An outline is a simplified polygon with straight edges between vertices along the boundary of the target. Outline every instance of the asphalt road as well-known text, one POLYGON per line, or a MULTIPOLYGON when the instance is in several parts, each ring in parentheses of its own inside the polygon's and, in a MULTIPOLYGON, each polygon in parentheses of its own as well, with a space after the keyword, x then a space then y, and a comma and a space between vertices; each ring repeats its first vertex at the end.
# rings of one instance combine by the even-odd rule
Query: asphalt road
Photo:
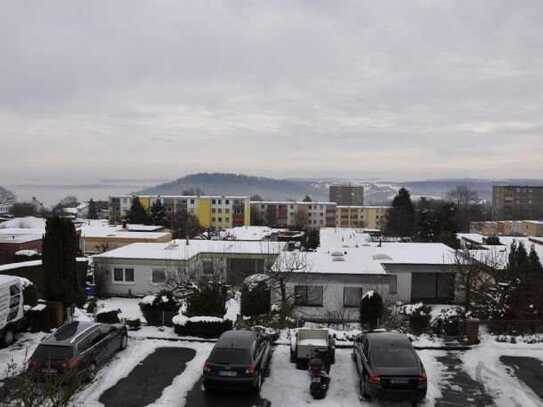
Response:
POLYGON ((267 400, 263 399, 258 395, 250 391, 215 391, 211 392, 202 390, 202 380, 200 379, 191 390, 187 393, 187 397, 185 407, 254 407, 267 407, 271 405, 267 400))
POLYGON ((447 379, 441 388, 442 398, 436 400, 435 407, 460 407, 475 406, 479 407, 488 406, 495 406, 493 399, 485 390, 484 386, 480 383, 472 379, 462 368, 462 362, 457 356, 456 352, 449 352, 444 356, 435 358, 446 367, 444 375, 447 379))
POLYGON ((528 357, 501 356, 500 361, 507 366, 513 369, 517 378, 521 380, 527 385, 543 400, 543 363, 539 359, 528 357))
POLYGON ((150 355, 143 360, 127 377, 122 379, 113 387, 104 392, 99 400, 102 403, 107 407, 143 407, 157 400, 161 395, 164 389, 172 383, 175 377, 181 374, 185 370, 187 362, 193 359, 196 353, 194 349, 184 348, 167 347, 165 348, 158 348, 150 355))

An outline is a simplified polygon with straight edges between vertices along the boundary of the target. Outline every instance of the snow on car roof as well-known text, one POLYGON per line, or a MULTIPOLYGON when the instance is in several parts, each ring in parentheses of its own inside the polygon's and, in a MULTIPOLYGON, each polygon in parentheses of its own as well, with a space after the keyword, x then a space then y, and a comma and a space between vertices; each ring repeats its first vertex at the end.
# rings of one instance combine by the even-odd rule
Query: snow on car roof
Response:
POLYGON ((238 241, 216 240, 189 240, 188 243, 184 240, 173 240, 166 243, 135 243, 97 255, 92 258, 109 258, 142 259, 179 260, 186 260, 200 253, 250 254, 277 254, 285 248, 286 243, 282 242, 258 241, 238 241))

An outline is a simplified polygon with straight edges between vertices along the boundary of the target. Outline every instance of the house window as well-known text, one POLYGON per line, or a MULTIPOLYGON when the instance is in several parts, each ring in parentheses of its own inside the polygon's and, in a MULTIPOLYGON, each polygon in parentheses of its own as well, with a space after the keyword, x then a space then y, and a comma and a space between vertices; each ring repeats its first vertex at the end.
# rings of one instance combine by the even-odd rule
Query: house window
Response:
POLYGON ((360 302, 362 297, 363 291, 362 287, 344 287, 344 294, 343 303, 344 307, 354 307, 356 308, 360 306, 360 302))
POLYGON ((205 274, 213 274, 214 270, 213 263, 211 260, 206 260, 202 262, 202 267, 204 275, 205 274))
POLYGON ((295 286, 295 305, 302 306, 323 306, 323 286, 295 286))
POLYGON ((225 211, 226 214, 229 214, 230 213, 230 209, 226 208, 225 211))
POLYGON ((123 273, 123 269, 121 268, 114 268, 114 281, 119 282, 125 281, 124 280, 123 273))
POLYGON ((216 218, 214 217, 212 217, 212 222, 216 222, 216 218))
POLYGON ((225 204, 228 205, 230 204, 228 203, 230 203, 228 199, 226 201, 225 199, 225 204))
POLYGON ((124 269, 120 268, 114 268, 113 273, 113 281, 116 282, 134 282, 134 269, 132 268, 128 268, 124 269))
POLYGON ((221 204, 221 200, 219 200, 221 199, 217 200, 217 202, 220 206, 221 204))
POLYGON ((218 219, 218 222, 222 222, 222 218, 220 216, 218 219))
POLYGON ((164 283, 166 280, 166 273, 164 269, 153 269, 152 272, 152 282, 155 283, 164 283))

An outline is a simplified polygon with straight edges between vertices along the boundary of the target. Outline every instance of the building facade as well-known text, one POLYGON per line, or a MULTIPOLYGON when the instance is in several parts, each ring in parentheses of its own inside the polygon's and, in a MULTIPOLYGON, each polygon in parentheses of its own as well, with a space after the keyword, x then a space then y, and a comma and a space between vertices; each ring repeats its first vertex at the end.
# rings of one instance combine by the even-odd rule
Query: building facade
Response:
POLYGON ((334 202, 305 202, 283 201, 251 201, 251 211, 253 214, 253 220, 271 227, 299 227, 306 228, 335 227, 337 210, 334 202))
POLYGON ((383 230, 386 223, 386 217, 390 206, 339 206, 338 204, 337 208, 336 227, 345 227, 362 228, 379 230, 383 230))
POLYGON ((518 219, 543 220, 543 186, 493 186, 493 215, 495 220, 509 220, 518 219))
POLYGON ((360 206, 364 205, 364 186, 344 185, 331 185, 329 189, 329 198, 330 202, 334 202, 339 205, 348 206, 360 206))
MULTIPOLYGON (((168 216, 173 216, 177 211, 184 210, 196 216, 203 228, 210 228, 223 229, 232 227, 250 225, 250 213, 251 205, 248 197, 242 196, 183 196, 138 195, 137 197, 144 208, 149 212, 153 204, 158 200, 160 200, 165 209, 168 216)), ((130 209, 133 196, 128 195, 110 197, 110 220, 115 223, 121 222, 127 215, 130 209)))

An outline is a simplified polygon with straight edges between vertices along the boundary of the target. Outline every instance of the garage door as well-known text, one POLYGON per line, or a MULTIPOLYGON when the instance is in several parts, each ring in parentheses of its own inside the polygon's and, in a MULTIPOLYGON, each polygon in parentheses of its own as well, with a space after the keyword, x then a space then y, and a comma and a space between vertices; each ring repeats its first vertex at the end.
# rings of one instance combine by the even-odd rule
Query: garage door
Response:
POLYGON ((427 303, 451 303, 454 299, 454 274, 450 273, 412 273, 412 278, 411 301, 416 302, 421 301, 427 303))

